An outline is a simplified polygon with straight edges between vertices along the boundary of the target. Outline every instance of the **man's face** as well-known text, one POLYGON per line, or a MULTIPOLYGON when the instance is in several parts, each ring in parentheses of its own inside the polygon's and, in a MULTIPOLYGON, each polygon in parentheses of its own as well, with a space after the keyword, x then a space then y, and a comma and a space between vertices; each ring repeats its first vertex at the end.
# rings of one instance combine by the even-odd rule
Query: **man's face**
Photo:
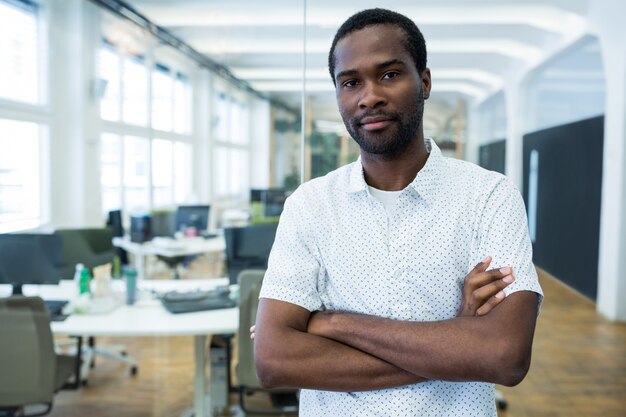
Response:
POLYGON ((335 70, 336 94, 340 113, 348 131, 364 152, 372 154, 392 156, 399 154, 412 142, 422 135, 422 121, 424 100, 428 98, 430 90, 430 73, 428 69, 419 74, 412 58, 403 45, 405 35, 401 29, 392 25, 373 25, 351 33, 338 42, 335 51, 336 63, 335 70))

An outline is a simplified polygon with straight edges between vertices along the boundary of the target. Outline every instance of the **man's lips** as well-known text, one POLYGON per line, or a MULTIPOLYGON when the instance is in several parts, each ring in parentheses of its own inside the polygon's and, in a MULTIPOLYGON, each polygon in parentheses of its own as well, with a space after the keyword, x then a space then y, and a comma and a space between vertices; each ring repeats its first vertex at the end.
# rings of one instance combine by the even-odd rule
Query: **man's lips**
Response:
POLYGON ((386 128, 393 120, 393 119, 387 116, 369 116, 361 119, 359 123, 365 130, 370 131, 378 130, 386 128))

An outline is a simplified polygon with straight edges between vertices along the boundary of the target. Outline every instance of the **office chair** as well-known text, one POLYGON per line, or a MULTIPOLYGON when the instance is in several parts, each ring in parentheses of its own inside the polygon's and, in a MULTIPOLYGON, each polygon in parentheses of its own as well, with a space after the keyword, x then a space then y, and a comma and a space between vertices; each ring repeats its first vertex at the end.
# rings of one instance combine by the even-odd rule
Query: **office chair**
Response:
POLYGON ((263 269, 267 268, 268 259, 275 237, 277 228, 277 224, 257 224, 244 227, 240 227, 224 228, 224 237, 226 245, 225 256, 226 254, 226 264, 230 283, 233 284, 237 283, 237 278, 240 272, 246 269, 263 269))
POLYGON ((264 389, 258 381, 254 364, 253 343, 249 335, 249 329, 256 321, 256 317, 259 295, 265 270, 259 269, 254 270, 250 269, 241 272, 238 276, 240 298, 238 340, 238 357, 237 372, 239 399, 239 405, 245 413, 265 415, 286 414, 298 414, 298 390, 294 388, 264 389), (261 391, 269 393, 274 409, 251 409, 247 407, 245 397, 261 391))
MULTIPOLYGON (((109 228, 75 228, 71 229, 58 229, 53 233, 62 237, 63 243, 61 274, 62 279, 73 279, 76 264, 81 263, 86 267, 91 269, 97 266, 112 262, 115 254, 112 241, 115 231, 109 228)), ((124 362, 130 366, 130 374, 134 376, 138 372, 136 358, 127 355, 123 345, 116 345, 96 346, 94 337, 88 337, 88 345, 83 350, 83 362, 80 374, 82 385, 86 384, 89 371, 94 365, 96 355, 124 362)))
POLYGON ((73 374, 75 375, 79 360, 78 356, 57 355, 54 350, 54 343, 49 320, 49 314, 43 300, 38 297, 14 296, 0 299, 0 370, 0 415, 9 416, 40 416, 51 412, 54 393, 63 387, 73 374), (27 412, 36 406, 44 411, 27 412))

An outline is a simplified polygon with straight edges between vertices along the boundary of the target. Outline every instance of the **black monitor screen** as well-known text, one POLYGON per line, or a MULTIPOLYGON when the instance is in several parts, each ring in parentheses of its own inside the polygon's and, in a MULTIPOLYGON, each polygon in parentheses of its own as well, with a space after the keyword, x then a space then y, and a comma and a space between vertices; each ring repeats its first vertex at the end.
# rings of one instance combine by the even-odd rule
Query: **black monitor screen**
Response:
POLYGON ((188 206, 179 206, 176 215, 176 229, 179 230, 192 227, 200 232, 208 230, 208 222, 210 205, 190 205, 188 206))
POLYGON ((51 234, 0 234, 0 283, 13 284, 13 294, 22 294, 22 285, 29 284, 58 284, 60 280, 60 269, 62 262, 62 236, 51 234))
POLYGON ((124 237, 124 231, 122 218, 122 214, 121 210, 113 210, 108 212, 108 217, 107 226, 111 227, 113 232, 113 236, 118 237, 124 237))
POLYGON ((279 216, 282 212, 287 195, 287 190, 280 188, 271 188, 267 189, 250 189, 250 203, 263 203, 263 208, 262 215, 265 217, 272 217, 279 216))
POLYGON ((251 189, 250 192, 250 201, 253 202, 262 202, 262 193, 266 190, 260 189, 251 189))
POLYGON ((266 189, 262 195, 262 200, 265 206, 265 216, 270 217, 279 216, 282 212, 287 197, 285 189, 266 189))

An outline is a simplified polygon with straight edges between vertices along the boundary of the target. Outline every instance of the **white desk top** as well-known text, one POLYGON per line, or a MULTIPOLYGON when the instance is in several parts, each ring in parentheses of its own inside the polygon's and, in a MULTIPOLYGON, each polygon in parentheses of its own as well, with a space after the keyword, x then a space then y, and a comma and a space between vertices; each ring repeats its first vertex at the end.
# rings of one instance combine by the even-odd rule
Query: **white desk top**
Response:
POLYGON ((129 236, 113 238, 113 244, 131 253, 138 255, 159 255, 169 257, 185 256, 194 255, 210 252, 223 252, 226 247, 225 240, 222 234, 208 239, 198 237, 177 239, 161 238, 156 238, 150 241, 142 243, 131 242, 129 236))
MULTIPOLYGON (((73 314, 63 321, 50 323, 54 334, 102 336, 157 336, 227 334, 237 333, 239 316, 238 308, 224 309, 187 313, 175 314, 170 313, 161 305, 160 301, 150 296, 146 291, 154 290, 159 291, 205 289, 209 289, 219 285, 228 285, 228 280, 224 278, 205 280, 161 281, 143 281, 139 283, 138 293, 143 294, 133 306, 122 305, 110 312, 101 314, 73 314)), ((71 299, 74 293, 74 283, 70 280, 63 280, 60 286, 43 285, 39 286, 24 286, 24 294, 29 295, 37 295, 50 299, 71 299)), ((8 293, 0 288, 0 295, 8 293)))

